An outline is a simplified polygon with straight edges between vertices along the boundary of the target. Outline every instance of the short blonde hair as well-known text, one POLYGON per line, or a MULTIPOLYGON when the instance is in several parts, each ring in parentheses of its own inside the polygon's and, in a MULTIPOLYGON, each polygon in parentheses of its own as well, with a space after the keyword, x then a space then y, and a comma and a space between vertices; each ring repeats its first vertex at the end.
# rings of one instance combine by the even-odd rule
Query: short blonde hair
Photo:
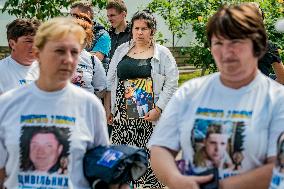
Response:
POLYGON ((39 49, 42 49, 47 42, 51 40, 57 40, 66 36, 71 33, 72 34, 77 37, 79 44, 83 47, 85 41, 86 35, 86 34, 83 28, 74 22, 72 18, 61 17, 57 17, 47 21, 42 24, 39 28, 35 36, 34 42, 34 46, 39 49))

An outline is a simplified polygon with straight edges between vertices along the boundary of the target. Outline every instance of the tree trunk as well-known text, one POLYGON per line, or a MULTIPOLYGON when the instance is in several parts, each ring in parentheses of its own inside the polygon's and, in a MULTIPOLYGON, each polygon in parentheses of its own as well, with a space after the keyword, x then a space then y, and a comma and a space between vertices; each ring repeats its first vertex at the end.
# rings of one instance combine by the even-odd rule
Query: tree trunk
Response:
POLYGON ((207 68, 206 67, 202 67, 201 74, 201 76, 204 76, 207 68))

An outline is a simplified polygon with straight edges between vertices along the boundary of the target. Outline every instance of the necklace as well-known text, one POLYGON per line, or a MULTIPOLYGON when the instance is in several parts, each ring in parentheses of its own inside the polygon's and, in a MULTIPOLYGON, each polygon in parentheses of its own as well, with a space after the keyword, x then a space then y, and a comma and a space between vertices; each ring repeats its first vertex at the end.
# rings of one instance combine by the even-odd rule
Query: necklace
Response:
POLYGON ((133 51, 133 55, 139 54, 143 53, 147 51, 151 48, 152 45, 149 46, 149 47, 142 51, 137 52, 133 51))

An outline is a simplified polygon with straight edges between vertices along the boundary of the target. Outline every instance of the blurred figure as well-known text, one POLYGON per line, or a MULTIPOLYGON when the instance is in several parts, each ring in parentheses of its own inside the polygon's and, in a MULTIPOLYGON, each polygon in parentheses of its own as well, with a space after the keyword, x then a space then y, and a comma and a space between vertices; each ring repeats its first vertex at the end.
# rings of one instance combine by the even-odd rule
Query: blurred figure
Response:
MULTIPOLYGON (((71 81, 76 85, 86 89, 87 90, 101 98, 105 95, 106 83, 106 74, 101 62, 96 56, 92 55, 84 49, 80 52, 79 61, 79 63, 77 67, 76 71, 72 77, 71 81)), ((93 41, 93 33, 92 31, 93 23, 89 16, 86 14, 82 13, 78 13, 75 20, 74 21, 84 28, 84 29, 86 33, 86 40, 84 46, 85 47, 87 47, 91 45, 93 41)))
POLYGON ((11 50, 11 55, 5 58, 0 61, 0 94, 5 92, 13 88, 21 86, 26 84, 38 78, 38 66, 35 60, 32 50, 33 43, 36 32, 40 24, 40 22, 36 20, 28 19, 16 19, 7 25, 7 38, 9 46, 11 50))
POLYGON ((86 2, 82 2, 78 1, 71 5, 71 9, 70 12, 71 16, 76 17, 79 13, 83 13, 87 14, 89 18, 93 21, 93 35, 94 33, 93 41, 90 45, 86 50, 97 57, 103 64, 104 67, 106 71, 107 72, 109 61, 109 54, 111 47, 111 42, 110 37, 108 33, 104 27, 100 24, 98 22, 94 21, 94 12, 92 6, 92 4, 86 2))
MULTIPOLYGON (((283 189, 284 187, 284 146, 284 132, 281 132, 279 135, 277 142, 277 152, 276 161, 273 170, 273 175, 272 175, 269 189, 283 189)), ((275 25, 275 29, 280 32, 284 32, 284 20, 283 18, 279 20, 278 20, 275 25)))
POLYGON ((267 37, 263 22, 258 10, 249 4, 242 4, 221 7, 209 20, 207 24, 207 37, 211 51, 219 72, 203 77, 191 80, 184 84, 174 95, 167 106, 149 142, 151 149, 151 164, 158 178, 171 189, 197 189, 203 187, 210 187, 214 183, 214 188, 231 189, 249 189, 253 188, 264 189, 268 188, 277 151, 276 149, 277 137, 283 130, 284 112, 284 89, 280 84, 262 74, 258 69, 258 60, 265 53, 267 44, 267 37), (209 129, 207 125, 212 122, 217 122, 231 129, 231 138, 227 141, 228 151, 232 153, 236 150, 241 150, 243 157, 239 157, 242 165, 239 170, 218 167, 218 175, 209 174, 208 172, 216 174, 212 168, 207 167, 207 175, 199 176, 205 171, 199 172, 200 166, 193 161, 198 146, 196 145, 209 129), (175 158, 180 150, 182 154, 182 158, 191 169, 191 173, 187 175, 182 175, 175 164, 175 158), (159 158, 163 156, 164 162, 159 158))

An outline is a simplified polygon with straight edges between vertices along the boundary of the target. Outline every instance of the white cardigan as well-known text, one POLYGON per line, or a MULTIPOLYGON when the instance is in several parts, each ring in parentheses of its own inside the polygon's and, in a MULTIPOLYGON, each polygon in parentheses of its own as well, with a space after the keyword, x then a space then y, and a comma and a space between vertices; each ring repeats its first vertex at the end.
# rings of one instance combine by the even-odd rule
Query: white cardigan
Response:
MULTIPOLYGON (((154 55, 151 61, 152 70, 151 71, 151 76, 153 80, 153 88, 154 96, 155 100, 154 101, 156 106, 163 110, 175 91, 177 90, 178 86, 178 81, 179 75, 175 59, 174 58, 169 49, 159 44, 154 44, 154 55)), ((109 68, 107 75, 107 91, 111 91, 111 111, 114 115, 115 109, 114 110, 115 105, 116 91, 118 83, 117 70, 117 65, 122 59, 130 50, 134 45, 133 41, 124 43, 117 48, 114 54, 110 63, 109 68)))

